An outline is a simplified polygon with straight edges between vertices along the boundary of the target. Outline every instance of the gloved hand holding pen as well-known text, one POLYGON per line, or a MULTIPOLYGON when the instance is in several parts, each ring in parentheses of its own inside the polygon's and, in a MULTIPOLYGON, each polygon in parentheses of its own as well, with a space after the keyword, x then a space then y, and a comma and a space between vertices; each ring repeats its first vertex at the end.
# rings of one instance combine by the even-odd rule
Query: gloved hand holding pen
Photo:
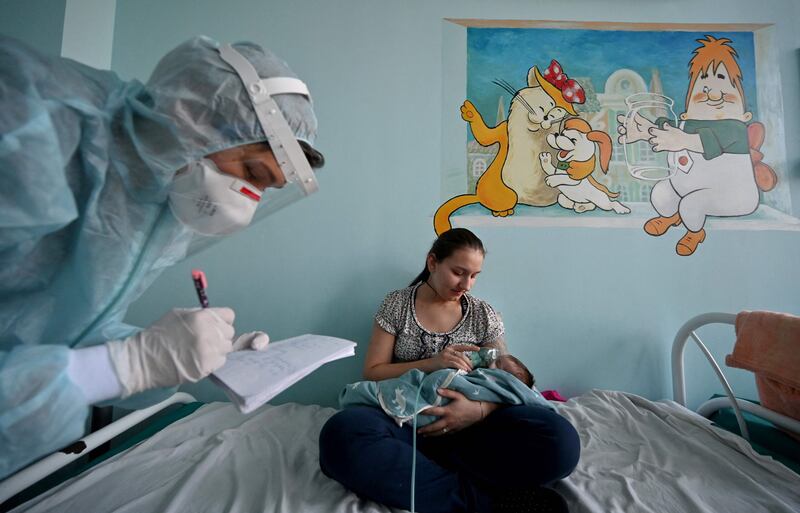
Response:
POLYGON ((210 308, 176 309, 170 311, 150 327, 126 339, 107 342, 110 358, 123 390, 123 397, 151 388, 175 386, 185 382, 195 382, 205 377, 225 363, 226 356, 233 348, 235 312, 229 308, 210 308))
MULTIPOLYGON (((233 351, 248 350, 265 350, 270 340, 268 335, 265 332, 259 331, 245 333, 236 338, 233 344, 233 351)), ((208 285, 208 281, 204 272, 199 269, 192 269, 192 277, 199 301, 202 308, 208 308, 210 304, 208 298, 206 291, 208 285)))

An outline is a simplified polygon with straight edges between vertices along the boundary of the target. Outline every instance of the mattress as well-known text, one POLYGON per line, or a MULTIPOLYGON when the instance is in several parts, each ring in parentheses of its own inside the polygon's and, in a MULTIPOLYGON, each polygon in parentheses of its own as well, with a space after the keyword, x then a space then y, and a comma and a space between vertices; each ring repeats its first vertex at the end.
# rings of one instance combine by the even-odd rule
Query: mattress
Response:
POLYGON ((49 512, 119 512, 123 513, 168 512, 231 512, 320 513, 343 512, 384 513, 398 511, 360 498, 320 472, 318 454, 318 436, 323 424, 337 410, 315 406, 306 406, 293 403, 275 406, 268 405, 249 415, 241 414, 231 403, 209 403, 193 414, 172 424, 140 444, 102 463, 12 511, 49 512))
POLYGON ((556 485, 556 489, 566 497, 572 513, 644 512, 663 513, 759 512, 770 513, 795 513, 800 511, 800 476, 771 458, 758 454, 744 439, 715 426, 707 419, 671 401, 654 402, 635 395, 621 392, 596 390, 563 404, 558 410, 575 425, 581 439, 582 453, 578 467, 569 477, 556 485))
MULTIPOLYGON (((318 434, 325 421, 335 413, 335 409, 294 404, 268 405, 249 415, 242 415, 229 403, 211 403, 173 424, 138 445, 14 510, 36 512, 170 512, 381 513, 398 511, 360 498, 321 473, 318 462, 318 434)), ((778 462, 756 453, 742 438, 713 426, 708 420, 672 402, 653 402, 632 394, 609 391, 593 391, 558 406, 560 412, 576 426, 582 442, 582 457, 574 473, 554 487, 568 499, 571 513, 647 512, 668 513, 737 511, 783 513, 800 511, 800 478, 778 462)))

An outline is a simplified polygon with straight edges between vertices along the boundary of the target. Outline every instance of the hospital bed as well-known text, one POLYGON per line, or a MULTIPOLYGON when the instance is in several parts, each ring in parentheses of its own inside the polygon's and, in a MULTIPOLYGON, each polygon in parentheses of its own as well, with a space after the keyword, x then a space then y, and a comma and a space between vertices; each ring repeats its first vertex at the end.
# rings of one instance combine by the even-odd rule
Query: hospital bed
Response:
MULTIPOLYGON (((674 401, 652 401, 626 392, 595 390, 558 405, 559 411, 577 427, 582 443, 581 459, 574 473, 554 486, 567 500, 573 513, 646 512, 800 512, 800 476, 772 458, 758 454, 743 437, 716 427, 705 415, 732 405, 742 434, 749 435, 744 417, 755 412, 784 429, 800 433, 800 422, 736 398, 724 374, 698 335, 698 329, 711 323, 733 324, 734 314, 711 314, 695 317, 682 326, 675 338, 672 351, 674 401), (726 395, 700 406, 700 414, 685 408, 683 349, 689 340, 697 344, 717 374, 726 395)), ((164 512, 284 512, 288 513, 345 512, 379 513, 397 511, 358 497, 321 473, 318 463, 318 434, 323 424, 336 410, 319 406, 294 404, 268 405, 245 417, 229 403, 211 403, 174 422, 147 439, 21 505, 12 511, 49 512, 79 511, 164 512)), ((0 484, 0 495, 4 499, 64 462, 65 455, 53 455, 0 484)), ((103 434, 86 437, 87 450, 127 427, 135 417, 122 426, 110 425, 103 434)), ((192 397, 178 394, 171 402, 190 402, 192 397)), ((134 413, 142 419, 165 405, 157 405, 154 410, 134 413)))

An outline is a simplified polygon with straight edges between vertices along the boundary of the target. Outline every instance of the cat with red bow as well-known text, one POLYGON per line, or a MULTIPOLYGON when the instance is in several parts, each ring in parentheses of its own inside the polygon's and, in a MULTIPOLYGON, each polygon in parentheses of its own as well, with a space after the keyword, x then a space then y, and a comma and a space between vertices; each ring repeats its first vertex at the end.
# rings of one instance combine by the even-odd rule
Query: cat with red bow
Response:
POLYGON ((578 82, 567 77, 559 63, 553 59, 549 66, 541 74, 536 66, 531 67, 527 75, 527 87, 517 90, 507 82, 499 80, 493 82, 512 95, 508 118, 491 128, 487 126, 482 116, 473 103, 467 99, 461 107, 461 118, 468 122, 475 140, 482 146, 500 145, 495 158, 477 181, 475 194, 464 194, 451 198, 438 208, 434 216, 434 229, 438 235, 451 228, 450 217, 455 211, 467 205, 478 203, 491 211, 493 216, 503 218, 513 215, 517 204, 541 207, 552 205, 557 201, 559 191, 545 183, 546 175, 536 161, 541 152, 550 150, 547 140, 548 136, 559 132, 563 120, 569 115, 576 116, 575 104, 585 103, 585 92, 578 82))

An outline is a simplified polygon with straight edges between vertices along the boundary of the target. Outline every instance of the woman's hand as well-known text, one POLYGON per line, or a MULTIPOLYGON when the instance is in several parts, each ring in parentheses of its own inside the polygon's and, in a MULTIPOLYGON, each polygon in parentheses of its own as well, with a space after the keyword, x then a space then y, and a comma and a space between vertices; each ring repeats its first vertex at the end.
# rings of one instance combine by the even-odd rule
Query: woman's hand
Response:
POLYGON ((424 436, 439 436, 463 430, 484 418, 483 410, 486 404, 479 401, 472 401, 458 391, 442 388, 437 391, 443 397, 448 398, 452 401, 445 406, 428 408, 420 413, 440 417, 437 421, 418 429, 417 433, 424 436))
POLYGON ((459 369, 469 373, 472 369, 472 365, 469 357, 464 354, 465 351, 476 351, 481 350, 479 346, 467 344, 455 344, 446 347, 441 351, 431 358, 433 370, 449 368, 459 369))

